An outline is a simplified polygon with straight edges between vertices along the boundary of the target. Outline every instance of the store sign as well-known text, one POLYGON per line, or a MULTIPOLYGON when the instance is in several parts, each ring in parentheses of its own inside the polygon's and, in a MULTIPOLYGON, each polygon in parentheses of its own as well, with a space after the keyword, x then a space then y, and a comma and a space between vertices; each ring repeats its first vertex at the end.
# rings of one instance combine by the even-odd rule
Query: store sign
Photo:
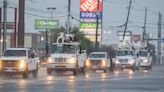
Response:
POLYGON ((141 41, 141 35, 132 35, 132 40, 136 42, 141 41))
POLYGON ((58 29, 59 27, 59 21, 57 20, 52 20, 42 19, 38 19, 36 20, 35 21, 35 29, 58 29))
MULTIPOLYGON (((119 36, 123 36, 124 35, 124 31, 117 31, 117 35, 119 36)), ((130 31, 126 31, 125 34, 125 36, 132 36, 132 32, 130 31)))
MULTIPOLYGON (((83 29, 96 29, 96 25, 97 27, 96 23, 80 23, 80 28, 83 29)), ((99 28, 101 28, 101 24, 99 22, 98 27, 99 28)))
POLYGON ((102 24, 102 0, 99 0, 99 8, 97 12, 97 10, 98 0, 80 0, 80 31, 83 32, 83 33, 85 36, 86 37, 92 41, 95 42, 95 40, 96 36, 95 38, 97 23, 97 14, 98 16, 98 37, 97 37, 99 42, 100 40, 101 42, 101 38, 102 24))
MULTIPOLYGON (((15 23, 13 22, 7 22, 6 24, 6 28, 9 29, 14 29, 15 27, 15 23)), ((4 23, 2 22, 0 26, 0 29, 3 29, 4 27, 4 23)))
MULTIPOLYGON (((97 6, 98 0, 81 0, 80 3, 80 11, 83 12, 93 12, 97 11, 97 6)), ((102 11, 102 0, 99 0, 99 11, 102 11)))
MULTIPOLYGON (((80 18, 84 19, 87 18, 91 18, 96 19, 97 17, 96 15, 98 14, 96 12, 81 12, 80 14, 80 18)), ((99 12, 98 15, 98 18, 101 19, 102 19, 102 12, 99 12)))

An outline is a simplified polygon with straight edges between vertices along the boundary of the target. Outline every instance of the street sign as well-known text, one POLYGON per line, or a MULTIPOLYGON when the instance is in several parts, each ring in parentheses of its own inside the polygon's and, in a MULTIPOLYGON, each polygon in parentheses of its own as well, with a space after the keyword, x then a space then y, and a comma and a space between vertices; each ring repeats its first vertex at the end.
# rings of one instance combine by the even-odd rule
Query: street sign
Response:
MULTIPOLYGON (((9 29, 14 29, 15 24, 13 23, 15 22, 7 22, 6 24, 6 28, 9 29)), ((3 29, 4 23, 2 22, 0 26, 0 29, 3 29)))
POLYGON ((44 19, 39 19, 35 20, 35 29, 58 29, 59 27, 59 21, 58 20, 44 19))

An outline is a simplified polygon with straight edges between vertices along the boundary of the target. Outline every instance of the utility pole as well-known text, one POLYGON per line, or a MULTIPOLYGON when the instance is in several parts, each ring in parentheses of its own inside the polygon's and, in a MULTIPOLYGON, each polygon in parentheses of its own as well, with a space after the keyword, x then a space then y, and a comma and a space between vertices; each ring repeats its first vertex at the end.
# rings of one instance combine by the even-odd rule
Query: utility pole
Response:
POLYGON ((48 29, 46 29, 46 39, 44 40, 46 40, 45 44, 46 52, 46 58, 48 58, 48 29))
POLYGON ((18 28, 18 47, 24 47, 24 23, 25 25, 24 20, 25 6, 25 0, 19 0, 19 15, 18 28))
POLYGON ((16 40, 17 28, 17 8, 15 8, 15 14, 14 23, 15 21, 14 25, 15 23, 14 28, 14 47, 16 47, 16 40))
POLYGON ((71 0, 68 0, 68 10, 67 23, 67 34, 71 33, 70 32, 70 21, 71 13, 70 15, 71 5, 71 0))
POLYGON ((1 34, 2 24, 2 8, 0 8, 0 54, 2 50, 1 49, 1 40, 2 42, 1 36, 2 32, 1 34))
POLYGON ((128 9, 128 13, 126 21, 124 30, 123 39, 122 41, 124 41, 125 35, 127 28, 129 20, 129 18, 131 7, 132 0, 130 0, 128 9))
POLYGON ((3 52, 6 48, 6 41, 7 27, 7 0, 3 0, 3 4, 4 2, 3 7, 3 50, 2 48, 3 52))
POLYGON ((98 47, 98 31, 99 21, 98 17, 99 19, 99 2, 101 1, 98 0, 97 5, 96 20, 96 28, 95 41, 95 51, 98 47))
MULTIPOLYGON (((146 30, 147 18, 147 6, 145 9, 145 17, 143 30, 143 34, 142 39, 144 40, 142 40, 144 43, 146 35, 146 30)), ((146 39, 147 39, 147 38, 146 37, 146 39)))
POLYGON ((161 64, 162 63, 161 60, 161 25, 162 21, 160 20, 162 20, 162 16, 160 12, 159 13, 158 27, 158 63, 161 64))

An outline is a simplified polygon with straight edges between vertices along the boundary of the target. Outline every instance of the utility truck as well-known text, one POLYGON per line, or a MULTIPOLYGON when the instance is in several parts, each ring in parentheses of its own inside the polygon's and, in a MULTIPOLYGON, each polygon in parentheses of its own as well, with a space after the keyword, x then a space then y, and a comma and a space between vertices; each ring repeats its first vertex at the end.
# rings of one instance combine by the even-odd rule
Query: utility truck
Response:
POLYGON ((74 41, 74 36, 71 34, 67 34, 61 33, 59 37, 57 39, 56 43, 54 43, 52 44, 51 53, 49 57, 48 56, 47 65, 47 74, 51 74, 53 70, 54 71, 59 72, 72 71, 73 73, 73 75, 77 75, 79 71, 80 67, 79 67, 80 62, 83 62, 85 58, 83 58, 79 59, 81 55, 81 51, 79 45, 80 45, 79 43, 74 41))

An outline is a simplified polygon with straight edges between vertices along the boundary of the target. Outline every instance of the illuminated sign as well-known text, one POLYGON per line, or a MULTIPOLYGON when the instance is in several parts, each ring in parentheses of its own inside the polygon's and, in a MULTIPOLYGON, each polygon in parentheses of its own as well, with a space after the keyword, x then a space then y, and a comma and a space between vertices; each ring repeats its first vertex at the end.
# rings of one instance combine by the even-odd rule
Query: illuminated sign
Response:
POLYGON ((35 29, 58 29, 59 27, 59 21, 57 20, 53 20, 47 19, 49 20, 45 19, 38 19, 36 20, 35 21, 35 29))
MULTIPOLYGON (((97 17, 96 18, 96 13, 94 12, 81 12, 80 14, 80 18, 92 18, 96 19, 97 17)), ((98 14, 98 18, 101 19, 102 19, 102 12, 99 12, 98 14)))
POLYGON ((95 38, 97 23, 96 25, 97 20, 97 16, 96 16, 98 12, 98 41, 101 41, 101 37, 102 25, 102 0, 99 0, 99 8, 97 13, 97 10, 98 0, 80 0, 80 31, 83 32, 83 33, 85 36, 86 37, 92 41, 95 42, 95 40, 96 36, 95 38))
MULTIPOLYGON (((81 0, 80 3, 80 11, 83 12, 93 12, 97 11, 97 6, 98 0, 85 0, 81 0)), ((99 0, 100 1, 99 4, 99 11, 102 11, 102 0, 99 0)))
MULTIPOLYGON (((96 29, 96 25, 97 27, 96 23, 80 23, 80 28, 83 29, 87 29, 85 28, 90 29, 96 29)), ((101 24, 99 22, 98 27, 99 28, 101 28, 101 24)))

